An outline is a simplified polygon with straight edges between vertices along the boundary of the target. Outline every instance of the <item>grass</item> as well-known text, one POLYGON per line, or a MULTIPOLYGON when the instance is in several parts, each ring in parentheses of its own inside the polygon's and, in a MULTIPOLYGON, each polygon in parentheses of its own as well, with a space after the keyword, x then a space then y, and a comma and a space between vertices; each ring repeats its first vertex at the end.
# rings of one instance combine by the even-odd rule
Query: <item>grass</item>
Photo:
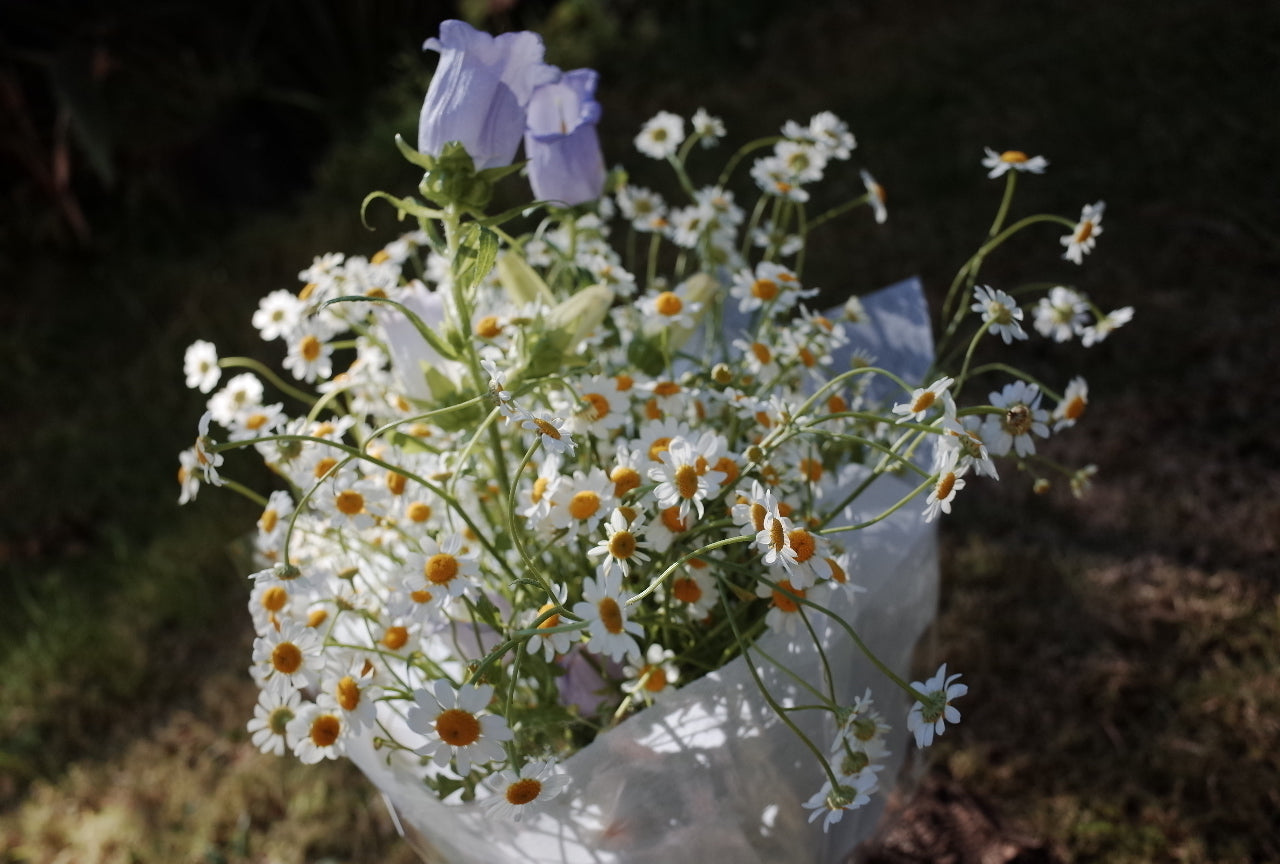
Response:
MULTIPOLYGON (((1082 270, 1057 261, 1053 232, 992 261, 985 275, 996 286, 1042 272, 1081 285, 1106 306, 1137 305, 1135 324, 1093 351, 1024 349, 1032 368, 1068 361, 1091 380, 1090 421, 1054 445, 1056 457, 1100 464, 1095 493, 1080 503, 1057 490, 1035 498, 1018 476, 968 489, 945 527, 944 600, 936 650, 970 685, 962 724, 944 735, 932 773, 978 797, 1062 860, 1229 862, 1280 860, 1280 653, 1279 456, 1268 408, 1273 398, 1268 370, 1280 363, 1270 299, 1280 258, 1280 174, 1269 165, 1280 131, 1266 86, 1280 52, 1280 21, 1260 3, 1215 10, 1190 1, 915 4, 867 0, 772 17, 747 11, 714 29, 690 6, 683 31, 714 46, 697 66, 618 53, 620 38, 661 47, 657 22, 623 3, 628 31, 590 3, 561 3, 550 32, 591 34, 571 62, 605 62, 606 150, 617 159, 637 125, 659 107, 689 113, 701 104, 725 116, 732 136, 747 136, 827 108, 848 119, 860 138, 859 157, 889 189, 891 218, 883 230, 840 223, 809 267, 833 293, 868 290, 918 271, 935 293, 984 229, 998 192, 976 168, 983 145, 1045 153, 1053 163, 1046 178, 1020 185, 1019 207, 1072 211, 1097 197, 1109 201, 1104 237, 1082 270)), ((369 188, 398 182, 388 131, 412 117, 412 99, 401 99, 366 135, 330 156, 310 197, 194 243, 123 244, 109 256, 43 256, 5 273, 16 289, 1 302, 0 354, 12 360, 0 397, 21 422, 0 425, 4 502, 0 620, 0 861, 226 861, 411 860, 361 780, 344 766, 306 767, 256 754, 242 731, 252 703, 242 585, 227 548, 251 518, 230 496, 204 495, 190 511, 174 512, 173 454, 185 444, 200 403, 180 388, 180 351, 196 335, 245 346, 252 305, 325 249, 366 250, 386 236, 358 228, 353 203, 369 188)))

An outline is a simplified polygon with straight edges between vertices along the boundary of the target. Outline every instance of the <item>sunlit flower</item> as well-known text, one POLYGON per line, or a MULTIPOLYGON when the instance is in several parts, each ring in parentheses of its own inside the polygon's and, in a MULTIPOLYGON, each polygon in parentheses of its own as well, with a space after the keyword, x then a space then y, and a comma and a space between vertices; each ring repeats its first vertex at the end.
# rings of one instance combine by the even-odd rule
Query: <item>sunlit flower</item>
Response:
POLYGON ((474 766, 502 759, 504 755, 503 743, 513 737, 503 716, 486 712, 495 689, 490 685, 465 684, 456 690, 447 680, 439 679, 434 682, 430 690, 420 689, 413 693, 414 705, 406 714, 406 721, 411 729, 428 739, 417 751, 420 755, 430 758, 437 766, 444 767, 453 761, 459 774, 466 777, 474 766))
POLYGON ((587 643, 590 649, 615 661, 620 661, 626 656, 640 657, 640 649, 637 639, 644 636, 643 626, 629 618, 624 597, 621 590, 621 577, 619 573, 600 573, 597 578, 587 577, 583 582, 583 600, 573 606, 573 614, 586 622, 588 635, 587 643))
POLYGON ((558 769, 557 763, 553 761, 531 761, 526 763, 517 771, 505 769, 486 780, 486 785, 497 794, 485 802, 486 811, 491 817, 519 822, 525 816, 538 812, 546 803, 561 793, 569 785, 569 777, 558 769))

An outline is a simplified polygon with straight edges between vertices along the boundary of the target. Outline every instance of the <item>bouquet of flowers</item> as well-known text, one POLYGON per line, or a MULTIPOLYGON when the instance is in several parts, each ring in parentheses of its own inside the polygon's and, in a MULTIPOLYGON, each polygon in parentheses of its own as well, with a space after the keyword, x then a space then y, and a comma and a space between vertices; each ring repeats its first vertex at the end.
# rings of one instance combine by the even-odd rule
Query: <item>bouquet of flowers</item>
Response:
POLYGON ((833 825, 873 800, 912 740, 923 749, 960 718, 955 702, 968 689, 944 664, 924 681, 907 681, 911 646, 932 614, 933 520, 950 511, 970 476, 996 477, 1002 456, 1043 483, 1058 470, 1080 491, 1093 469, 1065 470, 1036 454, 1037 441, 1075 424, 1088 401, 1081 377, 1059 392, 1004 363, 973 364, 980 343, 1028 339, 1023 307, 1034 299, 1032 328, 1053 341, 1099 342, 1132 311, 1101 312, 1076 288, 1040 285, 1007 292, 978 283, 982 261, 1015 233, 1045 221, 1067 226, 1065 257, 1078 264, 1101 232, 1102 203, 1086 207, 1079 220, 1040 214, 1006 225, 1017 177, 1045 170, 1044 158, 990 151, 983 163, 1007 189, 987 237, 953 282, 934 343, 917 289, 902 287, 820 313, 805 266, 806 238, 817 226, 861 208, 883 223, 885 193, 864 170, 862 195, 811 216, 823 176, 856 147, 846 124, 827 112, 737 150, 709 186, 694 178, 692 153, 720 145, 725 127, 702 109, 689 120, 663 111, 640 129, 636 149, 671 166, 677 190, 667 197, 606 170, 597 136, 596 73, 545 65, 538 36, 525 32, 492 37, 452 20, 426 46, 442 55, 422 110, 417 149, 396 141, 422 178, 415 197, 373 192, 365 206, 390 206, 416 227, 369 258, 326 254, 301 273, 302 290, 271 292, 252 317, 261 337, 285 343, 284 376, 250 358, 224 357, 202 340, 186 351, 187 384, 210 395, 194 446, 179 456, 182 503, 206 484, 231 488, 261 503, 249 606, 257 630, 251 672, 262 693, 249 729, 257 747, 308 761, 354 758, 417 830, 422 847, 461 860, 498 860, 503 845, 519 860, 686 860, 728 850, 776 861, 795 853, 793 821, 833 825), (225 476, 224 452, 253 448, 282 484, 265 497, 225 476), (522 168, 535 200, 492 214, 495 186, 519 184, 522 168), (727 746, 737 779, 689 791, 717 763, 713 748, 727 746), (765 761, 742 747, 765 732, 786 741, 765 761), (712 799, 739 799, 728 822, 712 799), (777 763, 801 779, 776 785, 777 763))

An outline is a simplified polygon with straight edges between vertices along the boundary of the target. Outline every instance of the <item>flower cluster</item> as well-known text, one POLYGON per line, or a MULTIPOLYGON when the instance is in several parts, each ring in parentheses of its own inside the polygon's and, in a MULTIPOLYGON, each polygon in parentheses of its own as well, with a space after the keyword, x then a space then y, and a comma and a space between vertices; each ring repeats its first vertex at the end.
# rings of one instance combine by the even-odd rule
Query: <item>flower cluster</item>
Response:
MULTIPOLYGON (((905 381, 859 350, 867 319, 857 299, 824 314, 802 262, 808 232, 860 206, 884 222, 884 191, 864 172, 865 193, 814 218, 804 214, 829 167, 851 157, 856 142, 842 121, 826 112, 739 152, 729 166, 746 165, 757 199, 740 207, 731 169, 703 187, 691 181, 692 146, 718 144, 725 126, 702 110, 687 122, 663 111, 635 139, 642 155, 671 161, 684 195, 680 202, 626 183, 606 184, 596 137, 595 73, 549 68, 533 33, 491 37, 450 21, 432 47, 442 58, 423 108, 418 150, 405 155, 425 172, 418 199, 375 193, 419 224, 370 257, 325 254, 300 273, 301 290, 269 293, 252 318, 263 339, 282 342, 285 375, 198 341, 186 353, 187 385, 210 395, 196 445, 181 456, 182 501, 194 499, 202 483, 229 485, 260 502, 250 608, 257 631, 251 671, 262 692, 250 729, 256 746, 311 762, 340 756, 354 736, 371 738, 445 800, 487 800, 495 815, 522 818, 567 787, 558 763, 620 720, 744 652, 762 632, 781 632, 803 646, 833 597, 858 591, 858 530, 849 515, 861 492, 880 474, 909 479, 913 492, 891 509, 916 506, 925 521, 951 512, 970 473, 996 479, 1002 457, 1039 478, 1056 466, 1037 455, 1037 443, 1081 419, 1089 391, 1078 376, 1060 394, 1024 375, 973 397, 977 381, 1009 375, 1008 364, 973 365, 978 344, 1027 340, 1024 322, 1051 341, 1101 342, 1132 310, 1102 313, 1071 286, 1001 290, 977 283, 979 264, 1014 232, 1047 220, 1072 227, 1066 256, 1077 263, 1098 236, 1102 205, 1087 207, 1079 223, 1048 215, 1003 225, 1016 174, 1043 171, 1046 161, 1008 153, 982 163, 1010 184, 993 227, 947 297, 938 366, 923 382, 905 381), (510 169, 521 140, 542 218, 486 215, 484 190, 510 169), (253 448, 283 485, 264 498, 224 477, 223 451, 253 448)), ((890 727, 867 694, 848 706, 815 683, 813 710, 829 712, 836 732, 820 762, 826 781, 806 806, 828 826, 874 793, 890 727)), ((960 718, 952 702, 967 690, 944 666, 929 681, 909 683, 884 670, 915 702, 905 725, 922 748, 960 718)), ((1066 473, 1081 488, 1092 469, 1066 473)))

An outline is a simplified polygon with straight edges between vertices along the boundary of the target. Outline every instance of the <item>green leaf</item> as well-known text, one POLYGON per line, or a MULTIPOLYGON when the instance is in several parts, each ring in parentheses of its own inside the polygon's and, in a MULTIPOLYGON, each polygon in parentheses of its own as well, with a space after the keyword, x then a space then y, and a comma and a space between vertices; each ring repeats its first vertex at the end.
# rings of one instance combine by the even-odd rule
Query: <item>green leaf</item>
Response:
POLYGON ((461 227, 460 246, 460 256, 464 259, 457 276, 464 291, 468 291, 481 281, 493 268, 498 254, 499 244, 497 234, 476 222, 469 222, 461 227))

